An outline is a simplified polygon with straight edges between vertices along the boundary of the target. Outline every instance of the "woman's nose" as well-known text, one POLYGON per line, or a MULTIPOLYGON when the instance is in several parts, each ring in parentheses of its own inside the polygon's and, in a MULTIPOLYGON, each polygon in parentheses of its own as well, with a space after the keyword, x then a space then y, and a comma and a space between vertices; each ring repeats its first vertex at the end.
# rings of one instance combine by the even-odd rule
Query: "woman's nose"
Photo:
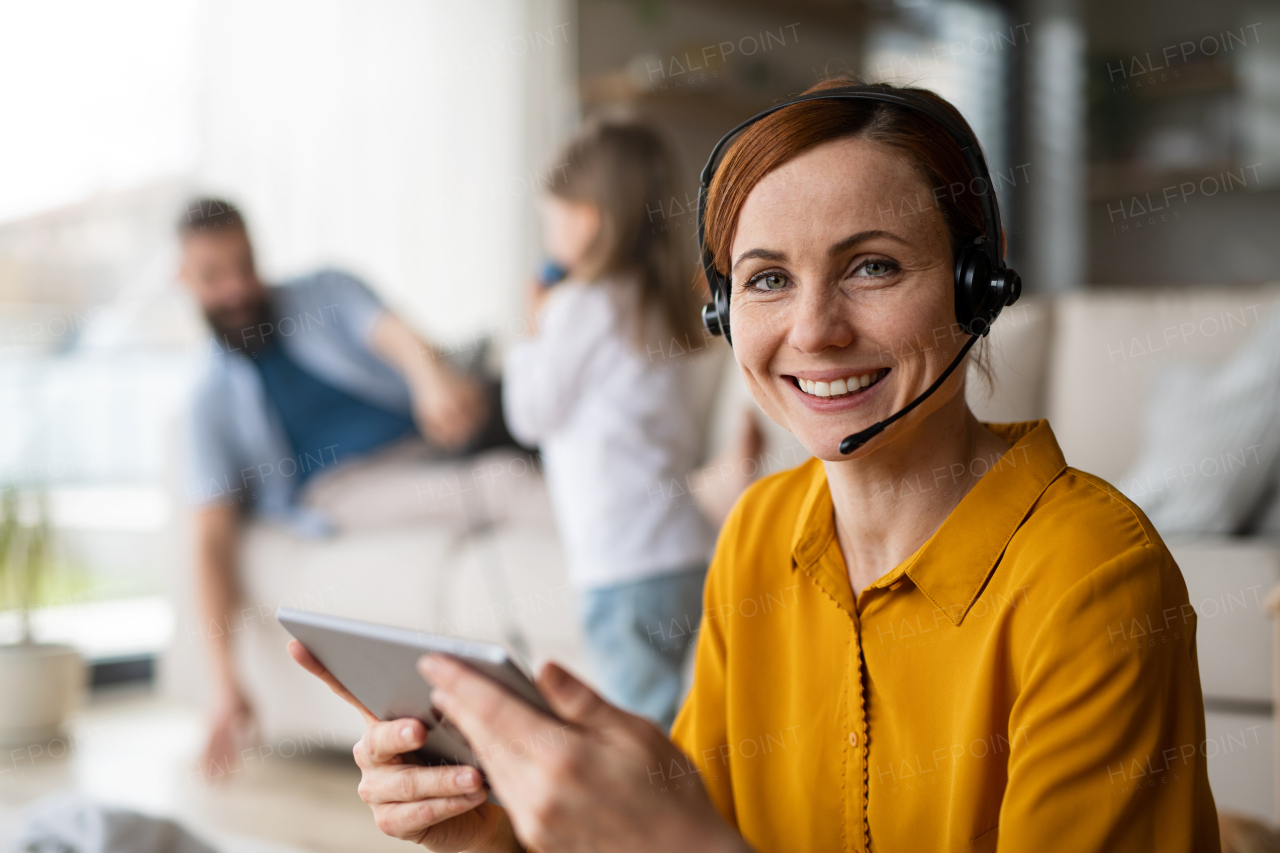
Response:
POLYGON ((803 352, 817 354, 829 348, 842 348, 851 344, 856 336, 850 315, 851 305, 837 287, 801 287, 792 315, 792 324, 788 334, 788 339, 792 346, 803 352))

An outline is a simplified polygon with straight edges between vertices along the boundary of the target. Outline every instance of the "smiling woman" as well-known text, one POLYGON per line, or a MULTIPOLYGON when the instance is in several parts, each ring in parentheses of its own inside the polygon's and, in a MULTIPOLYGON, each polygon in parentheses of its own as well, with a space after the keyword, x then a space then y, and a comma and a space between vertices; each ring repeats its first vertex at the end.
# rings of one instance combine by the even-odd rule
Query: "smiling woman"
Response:
MULTIPOLYGON (((967 166, 960 145, 927 114, 880 101, 830 98, 797 102, 753 123, 733 142, 708 189, 705 249, 724 275, 735 355, 753 396, 769 416, 795 435, 817 459, 761 482, 743 497, 721 534, 705 593, 707 614, 735 613, 731 605, 771 591, 794 590, 794 598, 766 618, 708 618, 699 644, 695 685, 672 736, 695 761, 721 814, 758 850, 1217 850, 1216 819, 1202 756, 1182 747, 1205 737, 1192 621, 1180 572, 1149 522, 1108 484, 1067 467, 1047 422, 981 425, 967 407, 963 369, 940 381, 971 337, 963 322, 957 255, 981 239, 997 239, 984 223, 981 194, 991 188, 967 166), (1116 645, 1119 628, 1152 614, 1173 615, 1155 643, 1116 645), (731 747, 747 733, 785 730, 797 725, 795 744, 750 756, 731 747), (919 406, 847 455, 841 440, 891 418, 916 402, 919 406), (930 482, 927 492, 901 485, 930 482)), ((968 131, 955 109, 928 91, 879 88, 943 110, 968 131)), ((840 79, 814 88, 812 94, 854 84, 840 79)))
MULTIPOLYGON (((982 424, 965 404, 965 370, 946 373, 974 339, 961 318, 974 306, 957 304, 966 250, 994 236, 959 144, 926 116, 889 102, 845 99, 798 100, 756 120, 734 141, 709 187, 705 237, 719 287, 709 327, 730 327, 737 363, 756 402, 817 458, 759 482, 742 497, 722 529, 708 577, 692 690, 672 730, 676 749, 651 726, 608 705, 557 666, 545 667, 538 684, 560 720, 539 714, 456 662, 427 658, 421 671, 437 688, 438 704, 486 756, 483 770, 506 810, 475 802, 481 779, 455 782, 450 769, 405 767, 396 756, 422 744, 417 722, 372 723, 357 754, 366 773, 362 790, 390 832, 445 849, 514 849, 513 837, 537 849, 708 851, 1216 851, 1220 844, 1203 751, 1205 729, 1195 643, 1195 617, 1178 567, 1143 513, 1102 480, 1067 467, 1048 423, 982 424), (554 729, 557 748, 515 755, 502 744, 533 742, 554 729), (910 412, 846 454, 842 443, 905 410, 910 412)), ((954 109, 929 92, 879 88, 929 102, 968 130, 954 109)))

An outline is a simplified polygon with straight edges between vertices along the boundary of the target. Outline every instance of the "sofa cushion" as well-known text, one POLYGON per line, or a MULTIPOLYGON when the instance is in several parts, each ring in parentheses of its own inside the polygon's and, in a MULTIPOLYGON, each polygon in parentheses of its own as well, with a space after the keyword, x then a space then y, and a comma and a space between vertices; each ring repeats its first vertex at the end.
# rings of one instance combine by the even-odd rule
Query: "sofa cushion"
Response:
POLYGON ((1224 811, 1240 812, 1257 817, 1269 823, 1275 823, 1275 723, 1271 716, 1224 712, 1207 709, 1205 715, 1206 739, 1199 747, 1206 758, 1210 785, 1216 805, 1224 811))
POLYGON ((1080 292, 1060 297, 1055 306, 1049 372, 1047 414, 1068 464, 1111 481, 1117 481, 1135 461, 1140 448, 1147 375, 1153 366, 1169 360, 1195 360, 1219 364, 1253 331, 1280 295, 1280 285, 1156 291, 1135 289, 1080 292))
POLYGON ((1117 485, 1145 511, 1160 531, 1190 534, 1242 534, 1257 515, 1280 470, 1280 310, 1272 310, 1220 368, 1194 362, 1177 362, 1154 369, 1148 379, 1148 397, 1143 428, 1143 446, 1138 460, 1117 485))

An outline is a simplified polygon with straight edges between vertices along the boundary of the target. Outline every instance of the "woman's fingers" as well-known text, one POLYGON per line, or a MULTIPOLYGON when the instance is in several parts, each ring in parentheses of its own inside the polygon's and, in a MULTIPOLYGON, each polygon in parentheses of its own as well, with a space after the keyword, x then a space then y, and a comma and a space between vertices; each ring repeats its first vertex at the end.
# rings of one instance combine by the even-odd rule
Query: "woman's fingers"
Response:
POLYGON ((354 751, 357 762, 362 768, 371 768, 377 765, 391 762, 399 756, 417 750, 425 743, 427 736, 426 728, 421 721, 411 718, 404 718, 398 720, 370 723, 354 751))
POLYGON ((397 765, 384 765, 374 770, 366 769, 358 789, 361 799, 372 806, 394 803, 416 803, 438 799, 469 798, 473 805, 487 796, 479 774, 474 768, 457 766, 422 766, 401 764, 397 765))
POLYGON ((297 639, 290 641, 287 647, 287 651, 296 662, 309 672, 319 678, 337 695, 360 712, 368 724, 379 722, 378 718, 373 714, 314 657, 297 639))
POLYGON ((375 822, 383 833, 400 839, 420 842, 424 834, 430 827, 474 809, 486 799, 483 791, 473 795, 434 799, 423 802, 402 802, 379 805, 374 808, 375 822))
POLYGON ((561 719, 590 728, 599 728, 618 720, 622 711, 608 703, 593 690, 566 670, 553 662, 548 662, 542 667, 537 680, 538 687, 550 706, 561 719))
POLYGON ((534 743, 537 735, 547 738, 564 727, 487 677, 446 655, 432 654, 419 659, 419 671, 436 689, 432 699, 462 732, 478 755, 510 755, 512 753, 490 748, 523 738, 527 743, 534 743))

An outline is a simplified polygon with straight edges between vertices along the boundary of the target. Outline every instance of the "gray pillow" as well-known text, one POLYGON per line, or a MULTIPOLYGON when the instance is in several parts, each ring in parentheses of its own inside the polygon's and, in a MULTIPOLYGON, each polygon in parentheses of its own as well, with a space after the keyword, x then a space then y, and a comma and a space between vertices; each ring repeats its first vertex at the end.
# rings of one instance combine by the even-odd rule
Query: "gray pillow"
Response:
POLYGON ((1276 471, 1280 470, 1280 309, 1273 309, 1222 366, 1174 362, 1151 371, 1143 430, 1143 446, 1137 462, 1118 484, 1121 490, 1144 510, 1161 534, 1239 534, 1253 526, 1270 524, 1269 504, 1275 492, 1276 471))

